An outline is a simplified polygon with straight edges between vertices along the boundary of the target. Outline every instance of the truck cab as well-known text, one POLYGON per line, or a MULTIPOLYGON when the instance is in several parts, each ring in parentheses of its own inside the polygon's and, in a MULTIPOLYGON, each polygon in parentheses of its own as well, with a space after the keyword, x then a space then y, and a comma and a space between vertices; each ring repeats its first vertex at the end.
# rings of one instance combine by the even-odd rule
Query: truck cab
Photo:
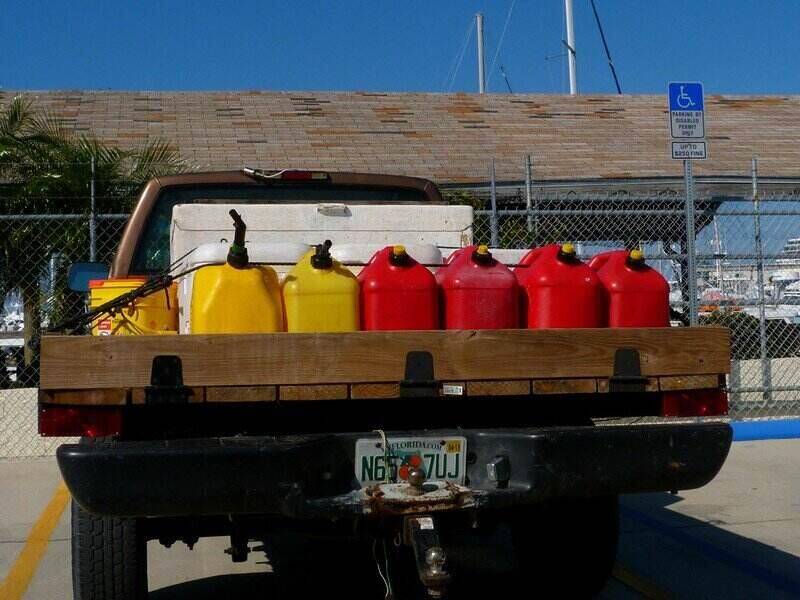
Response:
MULTIPOLYGON (((40 431, 45 435, 82 437, 57 449, 58 464, 73 496, 73 576, 75 598, 133 599, 146 596, 146 541, 194 543, 204 536, 228 535, 232 560, 244 561, 253 550, 265 551, 278 576, 298 587, 312 572, 333 564, 348 570, 355 563, 330 561, 345 544, 384 549, 381 561, 392 564, 397 594, 470 597, 478 585, 507 592, 530 579, 557 582, 565 596, 590 596, 601 590, 614 564, 618 531, 617 499, 620 494, 691 489, 707 484, 723 466, 731 441, 724 384, 729 367, 729 339, 723 328, 639 328, 635 329, 391 331, 303 334, 106 336, 64 335, 43 338, 40 431)), ((154 179, 144 189, 126 228, 111 270, 111 277, 162 277, 202 244, 227 243, 225 225, 215 225, 232 206, 247 219, 251 243, 318 243, 327 238, 366 255, 388 244, 431 245, 443 254, 473 243, 471 207, 447 205, 433 182, 410 177, 289 170, 270 172, 247 169, 235 172, 199 173, 154 179)), ((365 575, 339 571, 332 583, 365 575)), ((364 260, 350 257, 350 268, 359 269, 364 260)))

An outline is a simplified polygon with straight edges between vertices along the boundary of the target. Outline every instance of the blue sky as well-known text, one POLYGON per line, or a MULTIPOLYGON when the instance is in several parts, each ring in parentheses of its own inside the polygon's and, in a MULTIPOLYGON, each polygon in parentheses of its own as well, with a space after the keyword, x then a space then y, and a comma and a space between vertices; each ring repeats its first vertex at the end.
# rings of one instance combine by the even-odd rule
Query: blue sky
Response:
MULTIPOLYGON (((0 14, 0 89, 76 89, 218 90, 237 89, 304 90, 477 91, 474 33, 456 77, 448 77, 475 12, 482 11, 486 15, 487 67, 492 63, 511 0, 479 1, 434 0, 308 1, 295 0, 222 2, 79 0, 64 2, 4 0, 0 14)), ((800 93, 800 34, 800 2, 762 0, 596 0, 625 93, 664 93, 667 80, 702 80, 708 93, 777 94, 800 93)), ((504 65, 514 91, 559 93, 568 90, 564 57, 545 58, 563 53, 563 2, 559 0, 517 0, 490 81, 489 91, 506 92, 498 65, 504 65)), ((579 91, 610 94, 614 89, 588 0, 575 0, 579 91)))

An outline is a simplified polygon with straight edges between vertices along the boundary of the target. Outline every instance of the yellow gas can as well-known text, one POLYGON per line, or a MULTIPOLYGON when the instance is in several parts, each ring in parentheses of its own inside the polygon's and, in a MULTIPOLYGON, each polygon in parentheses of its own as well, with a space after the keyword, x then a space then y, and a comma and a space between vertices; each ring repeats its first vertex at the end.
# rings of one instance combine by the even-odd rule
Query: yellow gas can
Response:
POLYGON ((324 244, 318 246, 303 257, 287 275, 282 286, 288 332, 334 332, 355 331, 359 329, 359 284, 353 273, 330 256, 331 240, 326 240, 324 244))
POLYGON ((270 333, 284 330, 283 308, 280 288, 276 272, 270 267, 250 264, 245 242, 246 226, 241 217, 234 209, 229 212, 234 222, 235 234, 224 265, 210 265, 200 268, 194 275, 190 304, 190 333, 270 333))
MULTIPOLYGON (((176 284, 168 288, 138 299, 129 306, 114 314, 99 319, 92 328, 92 335, 148 335, 177 333, 177 309, 176 284)), ((141 286, 146 280, 145 276, 90 281, 90 308, 94 309, 116 298, 141 286)))
POLYGON ((283 312, 280 289, 276 272, 269 266, 250 265, 238 268, 227 263, 222 265, 211 265, 200 268, 195 274, 192 287, 190 319, 190 333, 261 333, 284 331, 283 312))

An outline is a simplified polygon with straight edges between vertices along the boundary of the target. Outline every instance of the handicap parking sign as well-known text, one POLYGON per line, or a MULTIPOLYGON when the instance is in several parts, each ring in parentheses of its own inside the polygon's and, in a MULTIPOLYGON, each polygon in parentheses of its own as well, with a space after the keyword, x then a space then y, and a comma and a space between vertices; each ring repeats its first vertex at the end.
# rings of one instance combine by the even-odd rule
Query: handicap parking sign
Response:
POLYGON ((670 115, 670 132, 672 138, 681 140, 690 139, 701 139, 705 137, 704 124, 704 104, 703 85, 698 82, 673 82, 668 84, 668 95, 670 115))
POLYGON ((704 111, 703 87, 701 83, 684 82, 680 83, 669 83, 669 107, 670 111, 704 111))

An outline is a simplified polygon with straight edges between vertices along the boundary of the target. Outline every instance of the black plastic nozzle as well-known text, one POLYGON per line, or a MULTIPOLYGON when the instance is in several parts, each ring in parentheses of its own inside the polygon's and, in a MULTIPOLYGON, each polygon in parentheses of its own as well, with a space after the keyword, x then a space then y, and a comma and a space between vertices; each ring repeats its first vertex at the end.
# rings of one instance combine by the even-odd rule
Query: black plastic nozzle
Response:
POLYGON ((315 253, 311 258, 312 267, 316 269, 330 269, 333 265, 333 260, 330 253, 330 248, 332 244, 331 240, 325 240, 324 243, 315 246, 315 253))
POLYGON ((245 244, 246 230, 246 225, 239 214, 232 208, 229 213, 234 223, 235 231, 234 240, 230 248, 226 259, 228 264, 236 268, 243 268, 249 265, 249 258, 245 244))

